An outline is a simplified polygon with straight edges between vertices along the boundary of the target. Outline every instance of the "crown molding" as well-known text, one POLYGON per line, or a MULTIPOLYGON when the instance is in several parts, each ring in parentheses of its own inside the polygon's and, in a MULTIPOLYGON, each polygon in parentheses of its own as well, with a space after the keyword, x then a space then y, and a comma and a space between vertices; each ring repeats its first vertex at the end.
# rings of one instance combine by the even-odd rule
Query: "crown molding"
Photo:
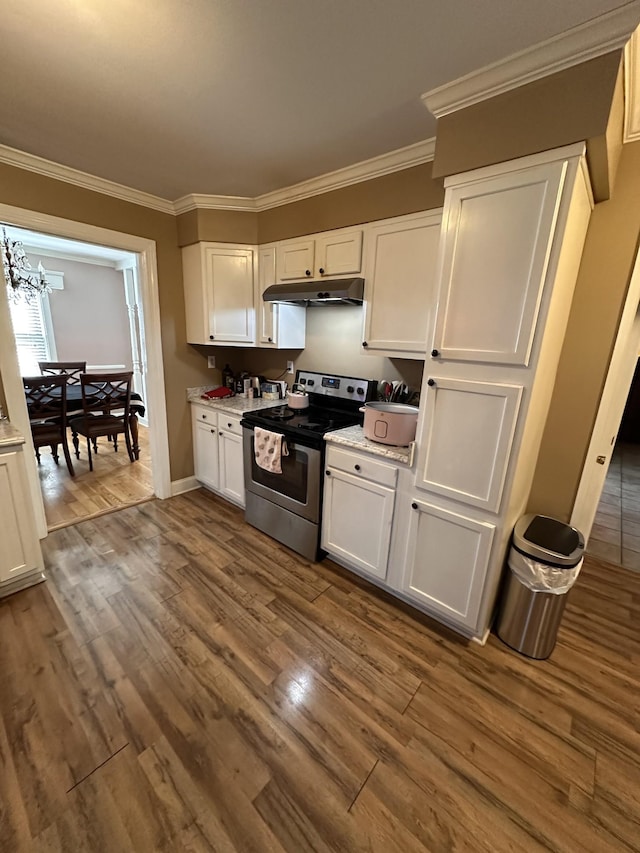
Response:
POLYGON ((167 200, 99 177, 4 145, 0 145, 0 163, 14 166, 87 189, 114 197, 122 200, 166 213, 173 213, 173 204, 167 200))
POLYGON ((0 145, 0 163, 4 163, 152 209, 176 215, 199 209, 231 210, 249 212, 264 210, 379 177, 434 160, 435 138, 431 138, 303 182, 261 195, 255 198, 218 195, 188 194, 173 202, 45 159, 4 145, 0 145))
POLYGON ((176 214, 182 214, 193 210, 200 209, 233 210, 248 212, 256 210, 256 200, 249 197, 244 197, 198 194, 189 194, 180 198, 173 202, 172 210, 176 214))
POLYGON ((631 37, 625 48, 625 68, 624 75, 625 97, 625 114, 623 136, 623 143, 640 141, 640 29, 637 29, 631 37))
POLYGON ((372 179, 434 160, 435 138, 431 138, 340 169, 305 181, 252 198, 248 197, 222 196, 199 194, 189 194, 175 201, 173 207, 175 213, 179 214, 198 209, 208 209, 250 211, 262 211, 372 179))
POLYGON ((435 138, 430 138, 378 156, 296 184, 258 196, 255 200, 256 209, 260 211, 272 208, 376 178, 428 162, 433 161, 435 149, 435 138))
POLYGON ((557 35, 552 38, 434 89, 422 95, 422 100, 429 111, 438 119, 443 116, 501 94, 617 49, 622 49, 640 21, 640 8, 634 0, 619 8, 557 35))

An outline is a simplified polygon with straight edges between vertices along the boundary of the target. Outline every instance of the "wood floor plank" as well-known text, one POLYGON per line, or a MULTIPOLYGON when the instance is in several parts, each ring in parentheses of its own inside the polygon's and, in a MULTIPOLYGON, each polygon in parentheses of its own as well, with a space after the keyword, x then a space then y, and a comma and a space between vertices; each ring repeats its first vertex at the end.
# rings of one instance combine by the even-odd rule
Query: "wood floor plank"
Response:
MULTIPOLYGON (((43 544, 49 582, 0 601, 0 849, 65 851, 254 851, 386 853, 416 851, 640 851, 640 634, 640 576, 588 559, 568 602, 556 649, 548 661, 530 661, 491 637, 485 648, 467 642, 327 560, 314 565, 244 523, 242 511, 200 489, 165 501, 151 501, 53 532, 43 544)), ((59 501, 73 507, 96 497, 71 483, 59 501)), ((109 499, 128 488, 116 483, 107 490, 109 499)))

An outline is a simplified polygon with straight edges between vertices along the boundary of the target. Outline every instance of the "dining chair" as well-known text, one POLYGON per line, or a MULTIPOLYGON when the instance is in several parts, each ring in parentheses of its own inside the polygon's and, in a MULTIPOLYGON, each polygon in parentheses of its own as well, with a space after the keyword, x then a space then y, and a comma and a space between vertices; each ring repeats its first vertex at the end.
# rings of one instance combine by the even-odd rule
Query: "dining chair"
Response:
POLYGON ((30 423, 31 432, 38 464, 41 460, 39 449, 44 446, 50 446, 55 464, 59 464, 58 445, 62 446, 68 470, 71 476, 75 476, 67 439, 67 408, 66 393, 67 381, 65 375, 49 376, 23 377, 23 383, 30 423))
POLYGON ((55 375, 66 374, 68 384, 79 384, 81 374, 86 372, 86 361, 64 361, 60 362, 48 361, 39 361, 38 365, 42 375, 55 375))
POLYGON ((131 440, 129 423, 130 411, 131 385, 133 373, 131 372, 81 374, 80 381, 82 392, 83 414, 69 419, 76 456, 79 459, 79 434, 86 437, 90 471, 93 471, 91 445, 97 453, 97 438, 105 436, 113 441, 115 453, 118 449, 117 436, 123 434, 131 463, 135 461, 131 440))

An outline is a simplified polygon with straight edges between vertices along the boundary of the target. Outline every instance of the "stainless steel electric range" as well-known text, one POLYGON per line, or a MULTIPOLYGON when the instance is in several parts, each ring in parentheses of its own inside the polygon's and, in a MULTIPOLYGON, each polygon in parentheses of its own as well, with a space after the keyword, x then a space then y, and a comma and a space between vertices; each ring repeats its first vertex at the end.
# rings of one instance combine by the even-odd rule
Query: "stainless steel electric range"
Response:
POLYGON ((309 408, 292 410, 285 404, 246 413, 241 423, 244 433, 243 449, 246 498, 245 518, 247 522, 276 539, 310 560, 321 559, 320 538, 325 447, 324 434, 330 431, 362 423, 362 415, 359 410, 363 403, 376 398, 376 381, 304 371, 296 371, 296 382, 305 388, 309 396, 309 408), (254 448, 254 430, 256 426, 281 434, 287 444, 288 456, 282 456, 282 474, 270 473, 257 465, 254 448))

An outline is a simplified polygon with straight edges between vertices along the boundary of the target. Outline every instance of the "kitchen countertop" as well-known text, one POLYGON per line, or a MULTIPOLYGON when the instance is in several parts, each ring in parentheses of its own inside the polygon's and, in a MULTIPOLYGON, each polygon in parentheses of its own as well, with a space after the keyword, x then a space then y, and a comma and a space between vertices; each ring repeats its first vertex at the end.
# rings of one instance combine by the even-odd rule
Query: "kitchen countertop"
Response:
POLYGON ((283 405, 285 401, 277 400, 265 400, 261 398, 246 398, 237 396, 212 399, 202 399, 201 394, 220 386, 201 386, 187 389, 187 398, 188 402, 200 405, 224 412, 228 414, 240 415, 246 412, 283 405))
POLYGON ((6 447, 24 444, 25 440, 23 434, 15 427, 9 421, 5 419, 0 421, 0 447, 6 447))
MULTIPOLYGON (((349 447, 392 460, 408 466, 413 464, 415 441, 405 447, 386 445, 372 441, 364 437, 362 426, 351 426, 324 434, 325 441, 349 447)), ((265 400, 261 398, 230 397, 213 399, 202 399, 201 394, 220 386, 202 386, 187 389, 187 398, 189 402, 233 415, 241 415, 248 411, 253 411, 283 405, 284 401, 265 400)))
POLYGON ((365 438, 362 426, 351 426, 341 429, 326 433, 324 437, 326 442, 337 444, 360 450, 411 466, 413 462, 415 442, 403 447, 382 444, 365 438))

